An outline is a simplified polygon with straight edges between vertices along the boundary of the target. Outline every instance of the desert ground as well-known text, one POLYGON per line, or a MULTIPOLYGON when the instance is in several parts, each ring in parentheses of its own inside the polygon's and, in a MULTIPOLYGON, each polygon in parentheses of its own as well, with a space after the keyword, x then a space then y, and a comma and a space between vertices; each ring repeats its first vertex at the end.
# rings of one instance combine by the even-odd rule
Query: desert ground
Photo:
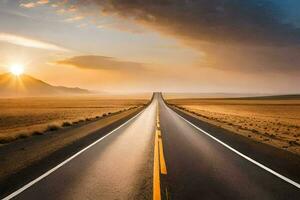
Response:
POLYGON ((292 98, 287 99, 257 98, 237 98, 233 99, 168 99, 168 103, 203 120, 226 129, 254 140, 274 146, 300 155, 300 99, 292 98))
POLYGON ((6 143, 21 138, 25 138, 31 135, 35 135, 42 134, 46 131, 58 129, 63 126, 68 126, 104 116, 109 114, 126 110, 135 107, 141 106, 147 103, 148 99, 111 99, 107 97, 97 97, 94 96, 90 97, 47 97, 25 98, 4 98, 0 99, 0 143, 6 143))

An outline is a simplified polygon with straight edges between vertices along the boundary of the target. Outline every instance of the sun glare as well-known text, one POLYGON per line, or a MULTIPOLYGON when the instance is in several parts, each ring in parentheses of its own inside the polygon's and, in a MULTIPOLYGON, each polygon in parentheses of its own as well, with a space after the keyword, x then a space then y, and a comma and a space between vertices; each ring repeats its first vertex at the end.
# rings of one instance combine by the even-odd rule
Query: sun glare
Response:
POLYGON ((10 72, 15 75, 17 76, 22 75, 24 71, 24 67, 23 66, 19 64, 14 64, 16 65, 12 65, 10 68, 10 72))

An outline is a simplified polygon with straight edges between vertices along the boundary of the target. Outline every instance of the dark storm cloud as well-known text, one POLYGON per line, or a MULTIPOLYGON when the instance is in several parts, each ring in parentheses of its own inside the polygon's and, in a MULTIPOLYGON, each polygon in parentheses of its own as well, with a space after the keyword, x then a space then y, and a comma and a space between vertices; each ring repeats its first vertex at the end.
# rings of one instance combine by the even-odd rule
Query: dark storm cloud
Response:
MULTIPOLYGON (((247 72, 273 72, 289 73, 300 72, 300 30, 294 22, 300 19, 300 15, 294 15, 292 19, 289 16, 287 4, 279 0, 150 0, 146 1, 142 0, 83 0, 80 2, 92 2, 97 4, 103 13, 129 19, 150 27, 161 32, 175 37, 192 47, 197 49, 206 55, 207 66, 224 70, 235 70, 247 72)), ((289 6, 300 6, 300 4, 289 0, 289 6)), ((79 3, 78 6, 83 6, 87 4, 79 3)))
POLYGON ((149 1, 139 0, 109 0, 105 1, 99 0, 93 0, 102 7, 103 12, 116 14, 124 17, 133 18, 139 21, 155 27, 166 32, 175 34, 187 39, 192 39, 200 41, 205 41, 223 43, 239 43, 261 45, 299 45, 300 41, 300 32, 299 28, 295 28, 292 24, 283 21, 285 14, 279 5, 269 0, 153 0, 149 1))

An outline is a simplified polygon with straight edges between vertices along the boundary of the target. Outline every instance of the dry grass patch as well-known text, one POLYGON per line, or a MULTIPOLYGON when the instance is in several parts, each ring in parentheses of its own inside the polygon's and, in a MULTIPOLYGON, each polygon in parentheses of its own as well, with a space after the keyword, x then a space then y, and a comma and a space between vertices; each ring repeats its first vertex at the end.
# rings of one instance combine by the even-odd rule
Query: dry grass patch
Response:
POLYGON ((282 148, 295 153, 300 154, 300 100, 245 100, 215 99, 210 100, 208 99, 187 99, 185 100, 169 100, 168 102, 196 115, 203 120, 204 120, 255 140, 272 145, 279 148, 282 148))
POLYGON ((48 98, 22 98, 0 99, 0 143, 6 143, 14 140, 28 137, 32 135, 41 135, 48 131, 55 131, 63 127, 66 127, 80 123, 87 122, 116 113, 117 112, 146 104, 149 100, 125 99, 104 99, 97 97, 85 97, 87 98, 79 97, 74 98, 68 97, 64 98, 60 97, 50 97, 48 98))

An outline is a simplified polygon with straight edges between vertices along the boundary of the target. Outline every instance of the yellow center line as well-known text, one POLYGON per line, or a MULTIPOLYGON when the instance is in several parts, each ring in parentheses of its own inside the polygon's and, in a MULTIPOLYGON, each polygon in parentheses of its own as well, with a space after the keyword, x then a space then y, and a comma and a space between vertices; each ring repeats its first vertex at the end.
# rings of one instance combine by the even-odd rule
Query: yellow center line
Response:
POLYGON ((153 178, 153 200, 160 200, 161 198, 160 180, 159 165, 159 149, 158 140, 158 136, 157 131, 155 135, 154 153, 154 161, 153 178))
POLYGON ((163 147, 162 139, 160 136, 158 143, 159 141, 159 148, 160 156, 159 154, 160 160, 160 166, 161 174, 167 175, 165 174, 167 174, 167 170, 164 156, 163 147))
POLYGON ((161 131, 157 129, 156 132, 156 133, 160 139, 161 135, 161 131))
POLYGON ((159 110, 157 110, 156 125, 155 137, 154 146, 154 159, 153 178, 153 200, 161 200, 161 189, 160 178, 160 174, 166 175, 167 174, 167 170, 164 156, 162 139, 161 136, 160 125, 159 114, 159 110))

